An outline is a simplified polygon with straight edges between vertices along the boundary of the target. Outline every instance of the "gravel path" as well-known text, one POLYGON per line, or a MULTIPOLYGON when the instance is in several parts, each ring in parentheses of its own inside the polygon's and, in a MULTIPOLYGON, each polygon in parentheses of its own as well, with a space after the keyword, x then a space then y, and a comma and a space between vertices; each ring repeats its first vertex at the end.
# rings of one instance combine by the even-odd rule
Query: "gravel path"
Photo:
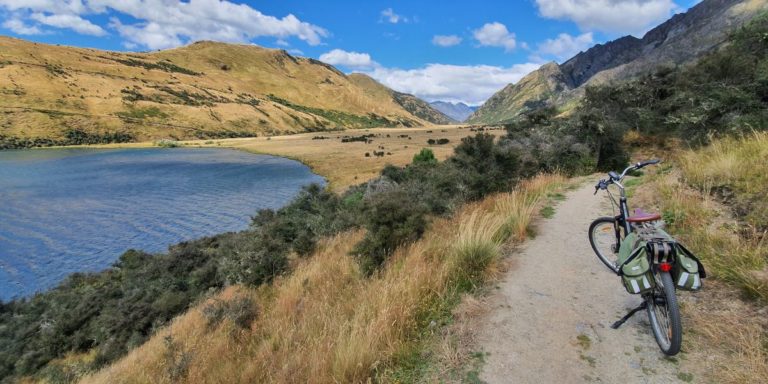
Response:
POLYGON ((566 199, 555 207, 555 215, 549 219, 540 219, 537 230, 538 236, 528 242, 513 255, 515 267, 509 271, 499 284, 498 289, 489 299, 490 312, 481 322, 477 333, 479 349, 485 353, 485 363, 480 374, 481 379, 489 383, 578 383, 587 382, 610 383, 676 383, 691 379, 679 371, 681 355, 676 359, 667 359, 659 350, 652 335, 645 312, 638 313, 618 330, 609 329, 611 324, 640 303, 640 297, 626 293, 618 278, 605 268, 594 255, 587 237, 588 226, 596 217, 608 215, 611 211, 605 196, 593 196, 594 188, 590 183, 566 194, 566 199))

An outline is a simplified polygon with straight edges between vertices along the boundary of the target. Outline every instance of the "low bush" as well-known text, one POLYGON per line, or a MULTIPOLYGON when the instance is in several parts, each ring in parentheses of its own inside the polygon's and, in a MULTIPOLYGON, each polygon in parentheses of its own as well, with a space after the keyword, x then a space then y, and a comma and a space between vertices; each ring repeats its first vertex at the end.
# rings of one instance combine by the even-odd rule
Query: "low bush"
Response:
POLYGON ((369 274, 376 270, 397 247, 415 240, 419 239, 426 229, 425 207, 401 189, 396 189, 374 195, 365 205, 364 218, 363 224, 368 233, 354 251, 360 260, 362 269, 369 274))
POLYGON ((428 139, 427 142, 430 145, 442 145, 447 144, 451 141, 449 139, 445 138, 441 138, 436 140, 434 139, 428 139))
POLYGON ((217 299, 213 299, 202 308, 202 313, 206 320, 208 327, 215 327, 226 319, 239 328, 247 328, 258 317, 258 308, 252 299, 244 295, 241 295, 229 300, 217 299))

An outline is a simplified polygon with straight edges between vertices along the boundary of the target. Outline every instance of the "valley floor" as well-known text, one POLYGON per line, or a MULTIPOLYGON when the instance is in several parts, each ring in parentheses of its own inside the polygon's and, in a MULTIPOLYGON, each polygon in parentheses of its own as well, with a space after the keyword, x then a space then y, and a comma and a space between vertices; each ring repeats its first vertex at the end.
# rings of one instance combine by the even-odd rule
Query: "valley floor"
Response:
MULTIPOLYGON (((208 147, 233 148, 257 153, 288 157, 302 162, 312 168, 314 172, 326 178, 336 192, 344 191, 348 186, 359 184, 377 176, 386 164, 404 166, 412 162, 413 156, 423 148, 430 148, 439 160, 443 160, 452 154, 454 147, 460 143, 462 138, 475 134, 472 128, 464 126, 435 126, 418 128, 389 128, 353 129, 342 131, 305 133, 270 137, 183 141, 178 144, 188 147, 208 147), (362 141, 342 142, 343 136, 356 137, 373 134, 368 143, 362 141), (431 140, 447 139, 448 143, 440 145, 427 143, 431 140), (379 152, 383 156, 376 156, 373 152, 379 152)), ((143 143, 115 144, 96 146, 102 148, 147 147, 156 146, 151 142, 143 143)), ((490 133, 500 133, 504 130, 491 130, 490 133)))

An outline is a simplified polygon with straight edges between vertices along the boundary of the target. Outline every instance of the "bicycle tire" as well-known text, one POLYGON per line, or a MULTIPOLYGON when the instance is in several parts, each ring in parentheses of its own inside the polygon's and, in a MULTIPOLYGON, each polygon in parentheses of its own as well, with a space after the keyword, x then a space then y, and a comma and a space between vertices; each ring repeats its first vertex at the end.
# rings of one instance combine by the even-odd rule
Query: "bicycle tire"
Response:
POLYGON ((616 246, 615 237, 615 218, 611 217, 600 217, 592 222, 589 228, 589 240, 593 250, 603 264, 614 273, 618 273, 618 266, 616 265, 615 258, 616 252, 612 252, 612 255, 604 255, 601 251, 597 239, 596 241, 597 231, 601 225, 610 224, 611 228, 614 229, 610 234, 614 240, 612 245, 616 246))
POLYGON ((669 272, 656 272, 657 284, 652 293, 646 296, 647 306, 647 312, 651 325, 654 336, 662 352, 668 356, 675 356, 680 350, 682 342, 682 327, 674 282, 669 272), (663 310, 666 310, 666 327, 662 322, 659 316, 663 310))

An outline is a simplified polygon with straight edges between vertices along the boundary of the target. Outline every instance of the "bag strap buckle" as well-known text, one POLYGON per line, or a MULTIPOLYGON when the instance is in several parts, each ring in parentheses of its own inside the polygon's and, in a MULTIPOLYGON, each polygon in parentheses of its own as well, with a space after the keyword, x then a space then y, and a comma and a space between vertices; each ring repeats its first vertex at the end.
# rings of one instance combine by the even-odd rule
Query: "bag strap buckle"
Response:
POLYGON ((676 257, 677 242, 665 239, 654 239, 646 242, 646 250, 655 264, 668 263, 675 261, 676 257))

